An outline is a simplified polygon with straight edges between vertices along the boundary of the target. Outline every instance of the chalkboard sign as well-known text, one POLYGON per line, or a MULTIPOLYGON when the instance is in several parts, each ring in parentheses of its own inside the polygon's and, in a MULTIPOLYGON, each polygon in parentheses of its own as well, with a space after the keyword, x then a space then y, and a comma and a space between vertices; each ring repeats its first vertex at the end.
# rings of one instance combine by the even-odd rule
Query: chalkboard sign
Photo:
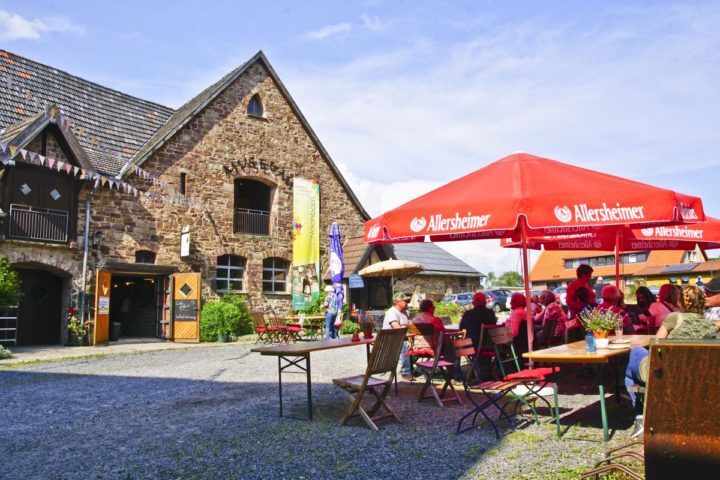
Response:
POLYGON ((174 314, 175 320, 196 320, 197 316, 197 300, 175 300, 174 307, 174 314))

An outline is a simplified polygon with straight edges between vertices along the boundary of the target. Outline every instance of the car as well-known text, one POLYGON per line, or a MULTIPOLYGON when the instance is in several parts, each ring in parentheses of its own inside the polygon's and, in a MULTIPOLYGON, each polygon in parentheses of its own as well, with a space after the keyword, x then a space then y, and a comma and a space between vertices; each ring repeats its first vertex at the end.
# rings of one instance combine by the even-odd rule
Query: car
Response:
POLYGON ((566 305, 567 286, 562 286, 554 289, 553 292, 555 295, 557 299, 562 305, 566 305))
POLYGON ((462 306, 468 305, 472 303, 472 298, 474 294, 473 292, 463 292, 455 294, 449 294, 442 298, 441 302, 448 303, 453 303, 462 306))
POLYGON ((652 285, 648 287, 651 292, 652 293, 656 296, 658 296, 659 295, 660 287, 656 285, 652 285))
POLYGON ((499 289, 491 289, 484 292, 486 296, 486 306, 492 310, 497 313, 505 310, 509 310, 509 300, 511 296, 511 292, 509 290, 499 289))

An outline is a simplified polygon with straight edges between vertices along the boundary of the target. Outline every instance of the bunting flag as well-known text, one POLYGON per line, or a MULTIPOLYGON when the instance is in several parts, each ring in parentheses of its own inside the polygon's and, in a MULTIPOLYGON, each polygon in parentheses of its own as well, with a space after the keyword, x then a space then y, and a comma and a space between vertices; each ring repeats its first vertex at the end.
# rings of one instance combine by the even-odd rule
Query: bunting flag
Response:
POLYGON ((52 169, 54 164, 56 160, 53 158, 48 158, 48 168, 52 169))
POLYGON ((77 176, 78 172, 82 170, 79 167, 75 166, 73 168, 73 175, 76 176, 77 176))

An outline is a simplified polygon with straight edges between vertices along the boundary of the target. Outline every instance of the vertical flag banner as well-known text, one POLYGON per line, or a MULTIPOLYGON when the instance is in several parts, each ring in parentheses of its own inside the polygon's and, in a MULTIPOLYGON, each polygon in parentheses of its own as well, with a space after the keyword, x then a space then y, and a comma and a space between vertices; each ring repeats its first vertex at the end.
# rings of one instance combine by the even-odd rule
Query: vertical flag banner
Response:
POLYGON ((319 185, 315 182, 300 178, 294 178, 293 185, 293 224, 292 228, 293 248, 292 287, 292 306, 296 311, 320 297, 320 279, 319 272, 320 254, 319 250, 320 238, 319 185))

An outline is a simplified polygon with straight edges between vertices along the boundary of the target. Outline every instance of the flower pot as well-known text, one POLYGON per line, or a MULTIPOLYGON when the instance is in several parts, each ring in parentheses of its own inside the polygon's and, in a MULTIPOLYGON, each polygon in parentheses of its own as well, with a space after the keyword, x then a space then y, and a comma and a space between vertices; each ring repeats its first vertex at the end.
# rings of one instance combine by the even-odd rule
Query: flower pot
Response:
POLYGON ((225 334, 218 334, 218 336, 217 338, 219 343, 226 343, 228 340, 228 336, 225 334))
POLYGON ((373 338, 373 330, 372 328, 368 328, 364 330, 363 331, 363 336, 365 339, 369 339, 373 338))
POLYGON ((73 346, 83 346, 87 345, 87 336, 85 335, 80 335, 76 336, 71 336, 72 341, 71 341, 73 346))
POLYGON ((358 332, 356 331, 354 332, 353 332, 351 340, 352 342, 356 342, 360 341, 360 337, 358 332))
POLYGON ((596 348, 607 348, 609 344, 609 331, 594 331, 593 333, 595 337, 596 341, 596 348))

